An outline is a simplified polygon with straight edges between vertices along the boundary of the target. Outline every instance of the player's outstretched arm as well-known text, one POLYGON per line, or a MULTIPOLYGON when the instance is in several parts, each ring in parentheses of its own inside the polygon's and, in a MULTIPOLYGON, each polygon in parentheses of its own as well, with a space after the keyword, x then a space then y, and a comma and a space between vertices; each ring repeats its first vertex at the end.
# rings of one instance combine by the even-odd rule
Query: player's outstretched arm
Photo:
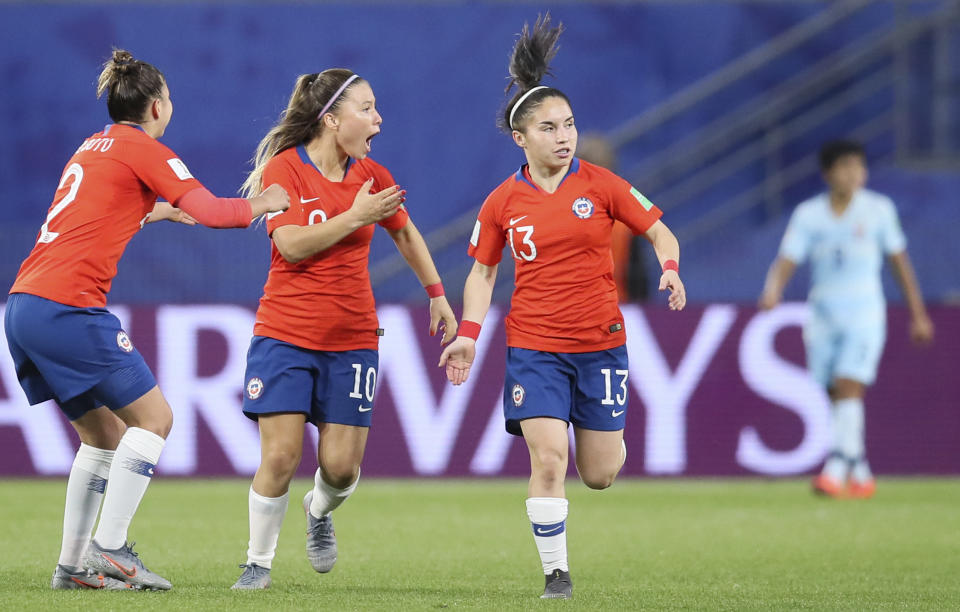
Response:
POLYGON ((778 256, 772 264, 766 277, 764 287, 758 302, 758 307, 762 310, 769 310, 776 307, 781 301, 784 288, 794 273, 797 264, 783 256, 778 256))
MULTIPOLYGON (((427 246, 422 236, 412 221, 408 220, 404 226, 396 230, 388 230, 399 251, 425 288, 440 284, 441 280, 427 246)), ((439 328, 443 330, 442 345, 450 342, 456 335, 458 327, 455 316, 445 296, 439 295, 430 298, 430 335, 434 336, 439 328)))
POLYGON ((180 209, 175 207, 168 202, 163 200, 158 200, 150 213, 144 223, 147 224, 165 220, 188 225, 197 225, 196 219, 180 209))
POLYGON ((271 235, 280 253, 288 262, 297 263, 327 249, 336 244, 345 237, 364 226, 374 223, 393 215, 404 200, 405 192, 397 186, 393 186, 376 193, 370 193, 374 180, 371 178, 366 181, 357 192, 354 202, 350 209, 329 219, 325 222, 307 226, 287 225, 276 228, 271 235))
MULTIPOLYGON (((652 245, 662 268, 668 260, 679 264, 679 242, 673 233, 663 222, 658 220, 645 232, 644 236, 652 245)), ((659 291, 670 290, 668 304, 671 310, 682 310, 686 303, 686 297, 685 288, 679 276, 678 270, 674 266, 665 268, 660 279, 659 291)))
POLYGON ((934 333, 933 324, 927 313, 925 306, 912 265, 906 251, 890 254, 889 258, 893 273, 900 287, 907 304, 911 316, 910 327, 910 334, 913 341, 919 344, 926 344, 932 341, 934 333))
POLYGON ((465 282, 463 302, 464 303, 460 334, 442 353, 438 364, 439 368, 446 366, 446 374, 449 381, 455 385, 461 384, 467 380, 470 368, 475 357, 476 338, 490 305, 497 272, 498 265, 488 266, 476 261, 465 282))
POLYGON ((232 228, 247 227, 253 219, 261 214, 285 210, 289 207, 289 195, 280 185, 272 185, 259 195, 250 199, 240 198, 219 198, 203 187, 196 188, 180 196, 174 205, 197 223, 213 228, 232 228))

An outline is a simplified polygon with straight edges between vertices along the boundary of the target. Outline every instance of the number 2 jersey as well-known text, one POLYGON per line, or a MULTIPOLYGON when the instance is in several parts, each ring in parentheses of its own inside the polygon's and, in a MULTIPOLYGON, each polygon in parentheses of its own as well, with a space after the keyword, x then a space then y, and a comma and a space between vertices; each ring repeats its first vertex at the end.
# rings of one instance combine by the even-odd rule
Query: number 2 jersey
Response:
POLYGON ((505 246, 509 248, 515 264, 515 287, 506 324, 508 346, 550 352, 582 353, 604 350, 625 344, 625 335, 613 275, 611 244, 614 219, 621 221, 636 234, 645 233, 661 216, 662 212, 626 181, 604 168, 574 158, 568 172, 554 193, 546 193, 532 183, 525 166, 495 189, 482 204, 467 253, 488 267, 498 264, 505 246))
POLYGON ((189 191, 202 187, 175 153, 138 127, 121 124, 112 124, 85 140, 67 163, 46 218, 33 249, 21 266, 10 293, 27 293, 74 307, 104 307, 119 260, 132 236, 142 228, 158 197, 174 202, 189 191))
MULTIPOLYGON (((275 244, 271 243, 271 266, 257 313, 253 335, 269 337, 311 350, 338 351, 378 348, 378 322, 368 270, 369 246, 374 233, 374 225, 367 225, 348 235, 327 249, 297 263, 288 262, 280 253, 275 244)), ((279 227, 287 225, 307 226, 321 223, 350 209, 357 193, 367 178, 374 178, 372 191, 377 192, 396 184, 387 169, 368 158, 360 161, 350 160, 343 180, 339 182, 328 181, 312 162, 303 145, 280 152, 268 162, 264 170, 262 183, 265 187, 275 183, 281 185, 291 197, 289 210, 267 216, 267 231, 270 236, 279 227)), ((390 230, 402 229, 410 218, 402 206, 396 213, 378 224, 390 230)))

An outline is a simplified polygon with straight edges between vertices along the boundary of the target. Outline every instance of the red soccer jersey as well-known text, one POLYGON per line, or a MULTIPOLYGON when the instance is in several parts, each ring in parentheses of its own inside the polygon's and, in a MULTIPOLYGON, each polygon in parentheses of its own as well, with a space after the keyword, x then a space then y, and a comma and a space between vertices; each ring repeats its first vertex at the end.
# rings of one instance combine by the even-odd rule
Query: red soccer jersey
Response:
MULTIPOLYGON (((285 260, 273 243, 271 266, 257 313, 254 334, 273 338, 312 350, 337 351, 378 348, 378 322, 368 271, 369 246, 375 229, 369 225, 359 229, 325 250, 295 264, 285 260)), ((269 161, 264 170, 262 185, 279 184, 289 193, 291 202, 290 209, 278 214, 268 215, 267 230, 270 235, 276 228, 286 225, 310 225, 323 222, 348 210, 361 186, 370 177, 374 178, 372 190, 376 192, 396 184, 384 167, 370 159, 351 161, 342 182, 333 182, 326 179, 310 159, 302 145, 281 152, 269 161)), ((390 230, 402 229, 410 217, 402 207, 398 212, 378 224, 390 230)))
POLYGON ((611 252, 611 239, 614 220, 622 221, 636 234, 645 233, 663 214, 627 182, 606 169, 574 158, 568 173, 553 194, 546 193, 532 183, 523 168, 492 191, 481 208, 468 251, 478 262, 490 266, 499 264, 504 246, 509 244, 515 264, 515 287, 506 324, 508 346, 542 351, 576 353, 604 350, 624 344, 623 319, 618 307, 611 252))
POLYGON ((33 250, 22 265, 10 293, 28 293, 75 307, 103 307, 120 259, 128 242, 143 225, 159 196, 172 203, 190 190, 202 187, 175 153, 138 127, 113 123, 85 140, 68 162, 33 250))

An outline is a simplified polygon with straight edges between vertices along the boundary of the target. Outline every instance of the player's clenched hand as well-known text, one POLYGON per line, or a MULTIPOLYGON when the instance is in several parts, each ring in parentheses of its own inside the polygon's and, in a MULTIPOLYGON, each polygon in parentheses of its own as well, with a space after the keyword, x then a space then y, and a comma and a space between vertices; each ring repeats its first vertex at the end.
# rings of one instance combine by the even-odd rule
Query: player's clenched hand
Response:
POLYGON ((925 315, 912 317, 910 324, 910 334, 911 338, 916 344, 925 345, 932 342, 934 333, 933 323, 929 317, 925 315))
POLYGON ((670 310, 681 310, 685 307, 686 299, 685 288, 676 271, 672 270, 665 270, 660 278, 659 291, 669 290, 670 294, 668 300, 670 310))
POLYGON ((284 188, 278 184, 272 184, 262 191, 259 195, 249 199, 252 211, 252 216, 256 218, 266 213, 283 211, 289 208, 290 204, 290 199, 288 194, 284 188))
POLYGON ((455 385, 459 385, 467 380, 471 365, 475 357, 475 339, 460 336, 447 346, 441 355, 438 367, 446 366, 446 374, 449 381, 455 385))
POLYGON ((370 178, 359 189, 350 210, 362 225, 367 225, 378 222, 393 215, 405 200, 406 191, 395 185, 376 193, 369 192, 373 185, 374 179, 370 178))
POLYGON ((430 299, 430 335, 434 336, 438 329, 439 324, 443 331, 443 336, 440 344, 446 344, 456 337, 458 326, 455 316, 449 304, 444 296, 439 296, 430 299))
POLYGON ((148 218, 146 223, 151 223, 164 220, 191 225, 196 225, 197 221, 190 215, 176 207, 172 206, 169 202, 158 200, 155 205, 148 218))

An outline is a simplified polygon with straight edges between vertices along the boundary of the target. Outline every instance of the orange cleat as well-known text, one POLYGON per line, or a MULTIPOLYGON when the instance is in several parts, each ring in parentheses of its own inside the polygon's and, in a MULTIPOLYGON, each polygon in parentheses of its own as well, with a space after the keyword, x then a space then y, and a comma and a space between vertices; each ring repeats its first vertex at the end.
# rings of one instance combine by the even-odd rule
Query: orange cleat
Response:
POLYGON ((819 474, 812 480, 812 487, 815 494, 836 498, 844 497, 845 493, 843 484, 837 480, 824 474, 819 474))
POLYGON ((847 495, 852 498, 865 499, 869 499, 874 495, 876 488, 875 480, 871 478, 867 481, 859 482, 852 479, 849 483, 847 491, 847 495))

